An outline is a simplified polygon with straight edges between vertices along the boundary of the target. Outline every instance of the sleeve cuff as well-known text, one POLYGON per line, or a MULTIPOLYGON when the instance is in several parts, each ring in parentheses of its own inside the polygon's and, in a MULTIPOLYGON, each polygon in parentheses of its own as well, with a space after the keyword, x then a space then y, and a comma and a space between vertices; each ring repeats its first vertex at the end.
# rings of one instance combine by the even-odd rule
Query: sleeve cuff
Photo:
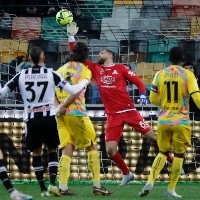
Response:
POLYGON ((68 42, 75 42, 75 37, 73 35, 69 35, 68 38, 68 42))

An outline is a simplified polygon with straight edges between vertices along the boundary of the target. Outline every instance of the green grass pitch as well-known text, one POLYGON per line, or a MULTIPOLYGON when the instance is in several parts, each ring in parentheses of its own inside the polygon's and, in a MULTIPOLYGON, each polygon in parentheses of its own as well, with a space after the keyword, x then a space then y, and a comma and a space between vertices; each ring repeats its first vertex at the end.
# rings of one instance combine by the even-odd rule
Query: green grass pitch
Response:
MULTIPOLYGON (((56 199, 62 200, 66 199, 75 200, 104 200, 102 199, 109 200, 140 200, 138 199, 159 200, 166 199, 164 196, 164 192, 166 191, 167 185, 166 183, 156 183, 153 190, 151 192, 148 197, 138 197, 138 194, 144 185, 144 183, 132 183, 129 185, 124 187, 120 187, 116 184, 109 184, 107 183, 103 185, 114 193, 110 196, 94 196, 92 193, 92 185, 90 184, 85 183, 79 184, 70 184, 70 189, 77 193, 77 195, 75 196, 50 197, 41 197, 40 194, 39 186, 36 184, 23 183, 25 184, 14 184, 16 188, 25 193, 32 195, 34 200, 42 200, 47 199, 51 200, 56 199)), ((196 200, 200 198, 200 185, 197 181, 197 183, 179 183, 177 187, 177 193, 183 196, 182 200, 196 200)), ((2 184, 0 186, 0 200, 10 200, 9 196, 7 192, 4 188, 2 184)))

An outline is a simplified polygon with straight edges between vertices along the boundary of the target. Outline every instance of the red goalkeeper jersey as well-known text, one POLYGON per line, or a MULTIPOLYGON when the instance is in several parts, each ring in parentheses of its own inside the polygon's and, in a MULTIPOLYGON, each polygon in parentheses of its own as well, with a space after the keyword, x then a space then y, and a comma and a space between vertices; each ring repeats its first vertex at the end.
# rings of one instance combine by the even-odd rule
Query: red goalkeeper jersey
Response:
MULTIPOLYGON (((146 93, 146 89, 145 86, 139 77, 135 76, 137 75, 131 71, 130 68, 122 64, 112 64, 114 65, 108 67, 104 67, 96 63, 90 62, 92 61, 87 60, 85 64, 90 70, 91 70, 93 79, 96 81, 101 98, 102 101, 105 107, 105 112, 108 114, 113 114, 117 112, 129 110, 135 108, 133 100, 129 95, 127 91, 126 86, 127 81, 129 81, 138 87, 139 93, 146 93)), ((74 42, 70 42, 70 49, 72 49, 74 45, 74 42)))

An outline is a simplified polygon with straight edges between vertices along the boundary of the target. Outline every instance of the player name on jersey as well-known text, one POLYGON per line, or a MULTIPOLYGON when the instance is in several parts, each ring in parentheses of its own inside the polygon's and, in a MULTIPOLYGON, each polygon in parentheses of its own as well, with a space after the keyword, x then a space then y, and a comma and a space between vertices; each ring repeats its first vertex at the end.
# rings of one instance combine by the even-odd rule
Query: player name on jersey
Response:
POLYGON ((26 74, 25 77, 26 81, 28 78, 28 80, 32 80, 35 79, 33 80, 42 79, 47 79, 47 74, 26 74))

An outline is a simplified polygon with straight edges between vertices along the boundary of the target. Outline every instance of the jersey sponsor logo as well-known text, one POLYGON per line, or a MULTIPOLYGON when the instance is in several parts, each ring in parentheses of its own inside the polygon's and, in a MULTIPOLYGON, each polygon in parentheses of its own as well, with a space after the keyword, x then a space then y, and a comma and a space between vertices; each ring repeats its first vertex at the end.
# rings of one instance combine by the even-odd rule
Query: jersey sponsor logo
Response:
POLYGON ((115 69, 112 74, 118 74, 118 73, 115 69))
POLYGON ((32 113, 45 112, 50 111, 50 106, 42 106, 42 107, 28 108, 27 109, 28 114, 29 113, 34 112, 32 113))
POLYGON ((102 83, 111 85, 112 84, 115 82, 115 78, 111 76, 103 76, 102 78, 101 76, 101 81, 102 83))
POLYGON ((104 70, 102 68, 100 71, 100 74, 103 74, 104 72, 104 70))
POLYGON ((134 72, 130 71, 127 73, 132 76, 135 76, 136 74, 134 72))
POLYGON ((149 125, 143 118, 143 120, 139 122, 139 125, 144 129, 148 128, 149 126, 149 125))

